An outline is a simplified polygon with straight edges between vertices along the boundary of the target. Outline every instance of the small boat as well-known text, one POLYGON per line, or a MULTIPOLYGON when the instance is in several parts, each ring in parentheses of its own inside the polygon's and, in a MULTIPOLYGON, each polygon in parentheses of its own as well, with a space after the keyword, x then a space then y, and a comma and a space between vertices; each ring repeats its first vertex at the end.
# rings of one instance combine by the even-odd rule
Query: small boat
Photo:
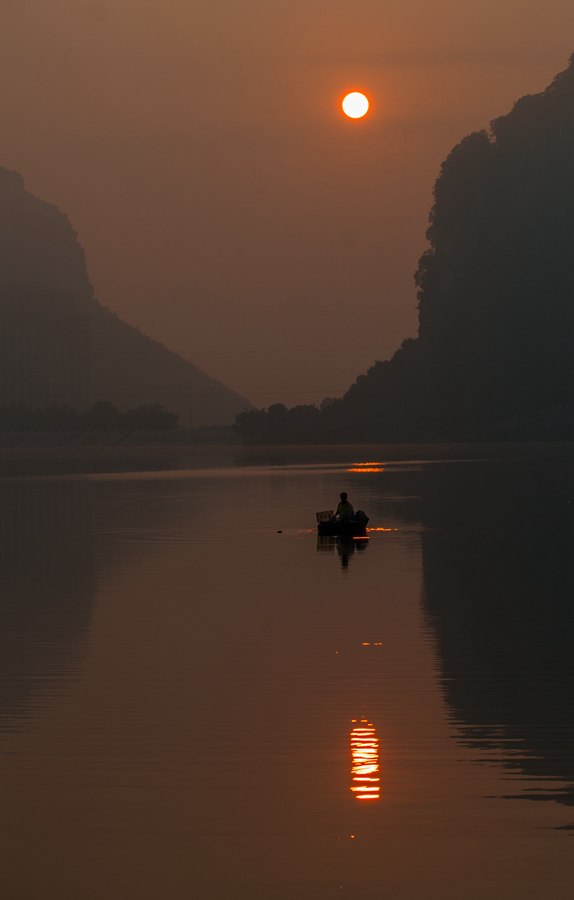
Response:
POLYGON ((327 511, 316 514, 317 518, 318 535, 365 535, 369 518, 362 510, 358 510, 351 518, 339 519, 334 516, 332 511, 327 511))
POLYGON ((317 528, 319 535, 346 535, 359 536, 366 534, 366 523, 362 524, 352 519, 347 521, 340 521, 336 520, 318 522, 317 528))

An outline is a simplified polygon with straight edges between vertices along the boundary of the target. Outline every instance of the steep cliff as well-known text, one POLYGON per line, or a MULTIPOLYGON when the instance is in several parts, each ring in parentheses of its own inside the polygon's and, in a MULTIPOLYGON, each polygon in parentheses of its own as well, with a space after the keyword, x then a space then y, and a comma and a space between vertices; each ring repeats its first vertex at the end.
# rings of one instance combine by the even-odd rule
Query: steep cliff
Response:
POLYGON ((572 63, 543 93, 519 99, 510 113, 491 122, 491 131, 472 134, 455 147, 443 165, 435 187, 435 198, 428 235, 432 248, 422 257, 417 275, 421 350, 433 371, 444 414, 452 422, 489 422, 513 416, 533 415, 572 401, 572 336, 574 302, 574 67, 572 63))
POLYGON ((68 218, 56 206, 41 200, 25 190, 22 175, 0 167, 0 285, 37 292, 40 286, 60 289, 76 296, 78 311, 90 315, 90 402, 107 399, 122 409, 156 401, 180 415, 181 424, 189 425, 189 409, 193 412, 193 427, 205 425, 229 425, 240 410, 253 407, 250 402, 207 375, 190 362, 123 321, 97 301, 88 276, 84 252, 68 218))
POLYGON ((421 258, 416 276, 419 293, 419 338, 401 349, 392 361, 380 364, 350 390, 345 402, 354 408, 380 403, 381 429, 405 436, 478 436, 514 427, 542 435, 546 423, 560 420, 560 411, 572 404, 574 291, 574 62, 542 93, 521 98, 510 112, 491 123, 491 131, 468 135, 448 156, 436 181, 428 235, 431 247, 421 258))
POLYGON ((470 134, 447 156, 436 183, 428 233, 430 248, 421 258, 416 276, 419 293, 419 338, 405 342, 392 360, 377 364, 351 388, 335 413, 340 420, 368 435, 383 438, 476 437, 510 433, 531 437, 566 428, 564 414, 573 401, 574 267, 574 66, 572 62, 543 93, 519 99, 510 113, 492 122, 490 131, 470 134))

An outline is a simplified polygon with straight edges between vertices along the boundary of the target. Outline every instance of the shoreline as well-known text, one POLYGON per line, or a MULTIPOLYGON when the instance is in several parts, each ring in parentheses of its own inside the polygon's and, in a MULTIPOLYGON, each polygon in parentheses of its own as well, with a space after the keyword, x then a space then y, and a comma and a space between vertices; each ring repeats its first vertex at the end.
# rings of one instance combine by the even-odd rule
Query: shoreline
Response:
POLYGON ((241 449, 247 453, 260 451, 268 453, 289 451, 300 452, 322 448, 332 451, 347 448, 375 448, 403 452, 413 448, 428 448, 430 454, 429 458, 435 458, 448 448, 453 449, 473 448, 484 451, 495 448, 506 448, 511 454, 521 447, 536 448, 541 451, 546 448, 571 447, 574 451, 574 440, 522 441, 502 441, 436 441, 378 443, 346 443, 262 444, 226 443, 193 443, 185 444, 177 442, 169 443, 92 444, 72 445, 0 446, 0 458, 21 457, 28 455, 32 458, 40 455, 53 456, 81 457, 90 454, 105 456, 114 455, 148 454, 152 455, 170 450, 184 454, 196 450, 234 450, 241 449))
POLYGON ((381 464, 416 462, 461 461, 475 459, 553 459, 568 463, 574 458, 574 441, 545 441, 539 442, 427 443, 389 444, 245 445, 240 443, 152 444, 0 447, 0 478, 42 474, 57 474, 91 472, 202 468, 244 466, 285 466, 323 463, 334 465, 371 459, 376 454, 381 464))

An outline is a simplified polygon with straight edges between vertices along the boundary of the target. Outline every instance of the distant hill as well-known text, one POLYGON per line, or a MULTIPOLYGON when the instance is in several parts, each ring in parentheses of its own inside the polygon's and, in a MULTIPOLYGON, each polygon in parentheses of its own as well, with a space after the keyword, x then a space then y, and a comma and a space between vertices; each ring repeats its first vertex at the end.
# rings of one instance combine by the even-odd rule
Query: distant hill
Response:
POLYGON ((323 403, 321 409, 272 407, 269 412, 254 411, 240 415, 237 428, 250 441, 395 441, 409 440, 568 437, 573 415, 574 261, 574 58, 543 93, 521 97, 510 113, 491 122, 491 130, 473 133, 456 146, 443 164, 435 186, 428 234, 430 248, 421 258, 415 280, 419 290, 419 337, 406 340, 391 360, 379 362, 358 378, 342 399, 323 403))
POLYGON ((96 300, 88 276, 84 252, 68 219, 56 206, 41 200, 25 190, 22 175, 0 167, 0 289, 24 291, 28 288, 36 295, 42 286, 59 289, 75 296, 78 310, 90 317, 89 402, 108 399, 121 409, 157 402, 180 416, 180 424, 189 427, 191 408, 194 427, 231 424, 238 411, 253 408, 250 402, 203 372, 190 362, 128 324, 96 300))

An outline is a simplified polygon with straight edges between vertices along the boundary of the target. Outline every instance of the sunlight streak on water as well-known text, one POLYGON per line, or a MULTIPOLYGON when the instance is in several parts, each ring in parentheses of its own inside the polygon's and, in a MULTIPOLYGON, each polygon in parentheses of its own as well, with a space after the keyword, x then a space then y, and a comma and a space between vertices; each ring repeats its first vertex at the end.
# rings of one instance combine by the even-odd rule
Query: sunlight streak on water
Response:
POLYGON ((351 731, 351 746, 352 764, 351 771, 353 784, 350 789, 358 800, 380 799, 380 791, 379 742, 374 728, 366 719, 362 719, 351 731))

